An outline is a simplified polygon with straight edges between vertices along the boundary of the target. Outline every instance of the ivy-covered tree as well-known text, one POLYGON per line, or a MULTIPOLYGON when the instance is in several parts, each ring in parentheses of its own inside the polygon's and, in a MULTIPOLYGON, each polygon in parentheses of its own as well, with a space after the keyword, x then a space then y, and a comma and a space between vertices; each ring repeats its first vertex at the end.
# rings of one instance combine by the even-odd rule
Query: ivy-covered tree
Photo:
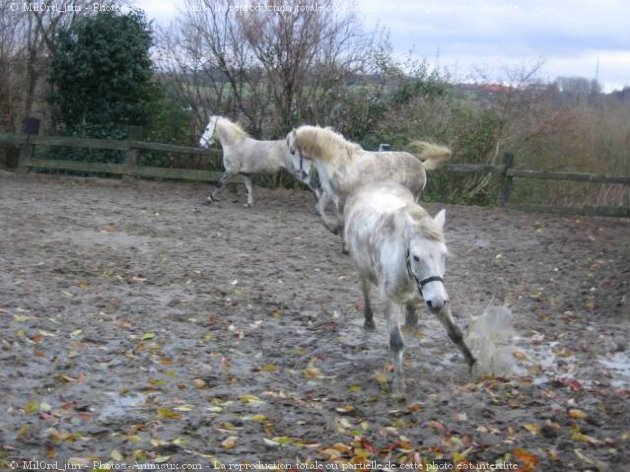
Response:
POLYGON ((69 28, 58 33, 58 46, 53 57, 49 75, 52 92, 50 97, 54 121, 68 132, 113 137, 129 125, 148 125, 161 92, 153 80, 154 69, 149 53, 152 43, 151 28, 142 11, 133 11, 126 13, 107 11, 83 18, 69 28))

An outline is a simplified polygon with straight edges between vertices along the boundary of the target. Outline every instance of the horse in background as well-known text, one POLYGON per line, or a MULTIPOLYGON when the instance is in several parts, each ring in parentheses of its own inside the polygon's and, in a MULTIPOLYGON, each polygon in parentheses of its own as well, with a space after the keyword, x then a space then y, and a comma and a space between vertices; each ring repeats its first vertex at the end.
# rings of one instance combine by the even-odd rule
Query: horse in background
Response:
POLYGON ((370 295, 371 286, 376 284, 386 305, 385 313, 389 335, 389 344, 394 364, 394 390, 401 393, 404 389, 402 358, 404 347, 400 324, 404 306, 406 311, 406 325, 414 327, 417 322, 414 300, 419 293, 428 309, 437 316, 446 329, 449 337, 461 351, 472 370, 476 360, 464 342, 461 331, 455 324, 451 314, 448 295, 444 285, 445 263, 447 252, 444 236, 445 210, 440 211, 433 219, 420 205, 416 204, 413 193, 402 185, 390 182, 368 184, 356 188, 346 201, 344 219, 344 239, 354 265, 359 273, 364 300, 365 328, 374 328, 373 314, 370 295))
POLYGON ((317 201, 316 208, 326 228, 335 234, 339 234, 343 227, 344 202, 350 193, 360 185, 372 182, 389 181, 397 182, 410 190, 417 199, 426 186, 426 171, 434 169, 443 161, 450 159, 451 151, 448 147, 421 141, 410 142, 411 147, 419 148, 420 152, 416 155, 406 152, 372 152, 364 150, 360 145, 347 140, 340 134, 329 128, 323 128, 316 126, 305 125, 293 130, 286 137, 289 152, 293 157, 293 165, 298 175, 304 179, 308 177, 311 167, 315 167, 318 173, 322 192, 317 201), (326 213, 326 207, 332 201, 335 205, 335 215, 332 219, 326 213))
POLYGON ((212 116, 199 141, 201 147, 207 148, 217 140, 221 143, 223 151, 223 162, 224 172, 216 186, 208 193, 207 204, 215 201, 216 196, 236 174, 242 175, 247 191, 247 206, 254 206, 252 178, 252 174, 274 174, 283 169, 287 170, 290 174, 308 186, 317 199, 319 195, 319 189, 312 185, 310 174, 303 178, 299 178, 285 140, 262 141, 251 138, 239 125, 222 116, 212 116))

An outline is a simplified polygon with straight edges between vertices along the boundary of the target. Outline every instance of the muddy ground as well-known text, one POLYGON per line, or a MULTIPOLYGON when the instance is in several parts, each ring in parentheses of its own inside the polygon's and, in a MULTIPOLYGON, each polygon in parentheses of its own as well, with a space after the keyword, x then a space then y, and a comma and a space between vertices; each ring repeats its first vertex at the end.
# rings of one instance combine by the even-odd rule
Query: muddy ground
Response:
MULTIPOLYGON (((376 314, 377 330, 367 333, 362 326, 362 298, 350 260, 341 254, 339 238, 327 233, 318 221, 309 193, 255 188, 256 208, 242 208, 245 196, 226 193, 223 200, 211 206, 198 206, 207 186, 178 183, 85 179, 0 173, 0 469, 28 469, 27 460, 89 469, 108 464, 115 469, 135 464, 205 468, 224 466, 345 469, 409 466, 418 470, 459 470, 499 463, 504 469, 557 471, 626 470, 630 463, 629 340, 630 224, 627 220, 557 216, 447 205, 446 237, 453 256, 447 264, 447 285, 457 323, 463 328, 491 302, 510 304, 517 333, 515 359, 520 374, 511 379, 486 378, 473 382, 461 356, 428 311, 421 312, 418 332, 406 334, 406 399, 393 398, 389 388, 390 366, 384 320, 376 314)), ((444 205, 426 204, 432 214, 444 205)))

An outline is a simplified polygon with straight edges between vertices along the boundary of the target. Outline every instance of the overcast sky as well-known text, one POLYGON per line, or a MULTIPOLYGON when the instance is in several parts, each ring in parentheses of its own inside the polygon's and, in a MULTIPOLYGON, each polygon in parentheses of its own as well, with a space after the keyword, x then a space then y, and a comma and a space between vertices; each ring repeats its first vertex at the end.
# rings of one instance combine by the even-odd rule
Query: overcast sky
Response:
MULTIPOLYGON (((630 85, 630 0, 535 0, 531 1, 509 0, 357 0, 353 2, 342 0, 335 4, 340 8, 351 5, 362 19, 366 30, 371 30, 379 24, 389 29, 391 42, 395 52, 402 54, 412 51, 417 56, 427 58, 431 64, 438 62, 440 68, 448 70, 456 80, 468 80, 481 68, 492 78, 499 78, 505 69, 531 65, 542 59, 545 63, 539 75, 542 80, 552 80, 559 76, 581 76, 591 79, 597 77, 607 92, 630 85)), ((176 15, 183 2, 175 0, 136 0, 137 4, 159 23, 165 24, 176 15)))

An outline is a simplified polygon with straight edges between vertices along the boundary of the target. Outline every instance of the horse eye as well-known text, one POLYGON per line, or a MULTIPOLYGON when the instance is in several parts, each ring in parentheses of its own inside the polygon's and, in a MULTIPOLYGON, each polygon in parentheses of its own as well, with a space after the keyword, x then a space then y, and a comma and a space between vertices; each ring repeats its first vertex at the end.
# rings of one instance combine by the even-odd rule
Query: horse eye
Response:
POLYGON ((419 262, 420 260, 418 256, 414 255, 413 258, 416 262, 419 262))

